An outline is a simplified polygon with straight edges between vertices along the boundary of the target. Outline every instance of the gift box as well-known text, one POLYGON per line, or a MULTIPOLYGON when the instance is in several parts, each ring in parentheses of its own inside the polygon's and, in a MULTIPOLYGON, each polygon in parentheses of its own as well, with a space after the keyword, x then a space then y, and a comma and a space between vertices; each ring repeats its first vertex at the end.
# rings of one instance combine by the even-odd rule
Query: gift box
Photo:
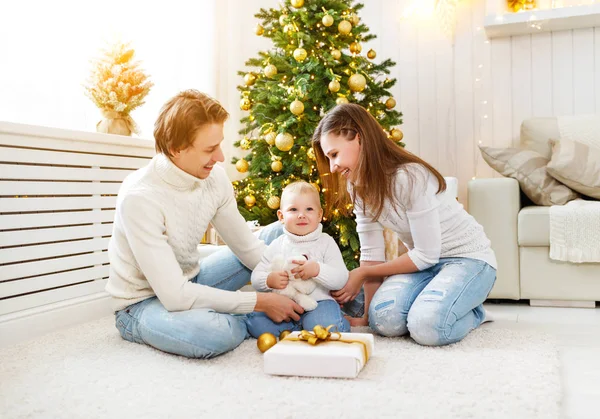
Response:
POLYGON ((318 341, 314 344, 300 338, 303 332, 293 332, 264 353, 264 372, 273 375, 343 378, 356 378, 373 353, 374 349, 374 339, 372 334, 358 333, 331 333, 330 339, 318 341))

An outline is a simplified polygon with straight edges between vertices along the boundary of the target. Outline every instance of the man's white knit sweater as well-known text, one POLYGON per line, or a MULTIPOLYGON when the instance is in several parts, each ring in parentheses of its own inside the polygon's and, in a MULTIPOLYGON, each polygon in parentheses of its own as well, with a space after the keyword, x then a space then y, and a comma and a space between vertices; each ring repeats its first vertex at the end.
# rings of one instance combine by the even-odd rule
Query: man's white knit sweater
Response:
POLYGON ((218 312, 231 313, 247 313, 253 311, 256 304, 256 293, 226 291, 194 283, 189 280, 198 275, 200 258, 197 247, 210 221, 229 247, 245 266, 252 269, 257 265, 266 246, 251 233, 237 208, 232 186, 223 168, 215 165, 210 175, 205 179, 196 178, 180 169, 165 155, 157 154, 147 166, 129 175, 122 184, 118 197, 112 237, 109 246, 110 272, 106 290, 113 298, 113 309, 120 310, 130 305, 156 295, 165 308, 170 311, 180 311, 195 308, 211 308, 218 312))
POLYGON ((361 261, 385 261, 385 247, 383 233, 385 227, 397 232, 400 239, 409 250, 408 255, 417 268, 422 271, 438 263, 440 258, 462 257, 483 260, 495 269, 497 265, 495 255, 481 225, 451 196, 446 193, 438 193, 438 180, 422 166, 417 164, 409 164, 397 172, 394 181, 394 192, 399 204, 394 205, 389 200, 384 202, 384 209, 375 222, 369 209, 363 214, 363 204, 359 201, 355 203, 355 210, 357 226, 361 247, 361 261))
POLYGON ((317 287, 309 296, 318 301, 333 299, 329 294, 329 290, 338 290, 344 287, 348 279, 348 271, 346 267, 340 250, 337 244, 331 236, 322 232, 322 226, 320 223, 316 230, 304 236, 298 236, 284 229, 284 234, 273 240, 263 255, 260 262, 253 271, 251 279, 253 287, 259 291, 271 291, 265 282, 271 270, 271 264, 276 255, 281 255, 284 259, 298 255, 306 255, 308 259, 317 261, 320 268, 319 274, 312 279, 317 283, 317 287))

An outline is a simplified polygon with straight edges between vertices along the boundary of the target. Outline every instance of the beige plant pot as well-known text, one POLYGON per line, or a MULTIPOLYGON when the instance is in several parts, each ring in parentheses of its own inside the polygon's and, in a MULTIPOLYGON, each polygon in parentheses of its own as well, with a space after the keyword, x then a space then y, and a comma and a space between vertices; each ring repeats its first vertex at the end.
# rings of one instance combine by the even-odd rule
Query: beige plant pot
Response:
POLYGON ((102 113, 103 119, 97 123, 96 128, 97 132, 104 133, 127 136, 131 136, 132 133, 136 131, 134 122, 129 115, 123 115, 114 111, 107 111, 103 110, 102 113))

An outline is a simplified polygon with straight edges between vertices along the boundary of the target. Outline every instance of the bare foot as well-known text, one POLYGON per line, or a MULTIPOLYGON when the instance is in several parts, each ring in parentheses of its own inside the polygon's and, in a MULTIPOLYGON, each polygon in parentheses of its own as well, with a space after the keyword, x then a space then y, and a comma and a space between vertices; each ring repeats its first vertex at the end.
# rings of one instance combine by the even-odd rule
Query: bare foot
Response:
POLYGON ((354 317, 346 316, 345 317, 349 322, 352 327, 363 326, 368 326, 368 319, 367 319, 363 317, 358 318, 354 317))

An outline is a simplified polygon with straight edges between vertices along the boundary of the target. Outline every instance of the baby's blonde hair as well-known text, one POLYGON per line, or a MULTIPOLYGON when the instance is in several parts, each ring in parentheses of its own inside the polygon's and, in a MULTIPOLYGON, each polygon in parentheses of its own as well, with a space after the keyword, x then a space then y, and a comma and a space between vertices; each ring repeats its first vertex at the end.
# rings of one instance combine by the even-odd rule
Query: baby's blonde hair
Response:
POLYGON ((281 196, 280 200, 281 204, 282 204, 293 195, 306 194, 313 194, 320 208, 320 198, 319 193, 315 187, 309 183, 304 181, 297 181, 287 185, 283 190, 281 196))

